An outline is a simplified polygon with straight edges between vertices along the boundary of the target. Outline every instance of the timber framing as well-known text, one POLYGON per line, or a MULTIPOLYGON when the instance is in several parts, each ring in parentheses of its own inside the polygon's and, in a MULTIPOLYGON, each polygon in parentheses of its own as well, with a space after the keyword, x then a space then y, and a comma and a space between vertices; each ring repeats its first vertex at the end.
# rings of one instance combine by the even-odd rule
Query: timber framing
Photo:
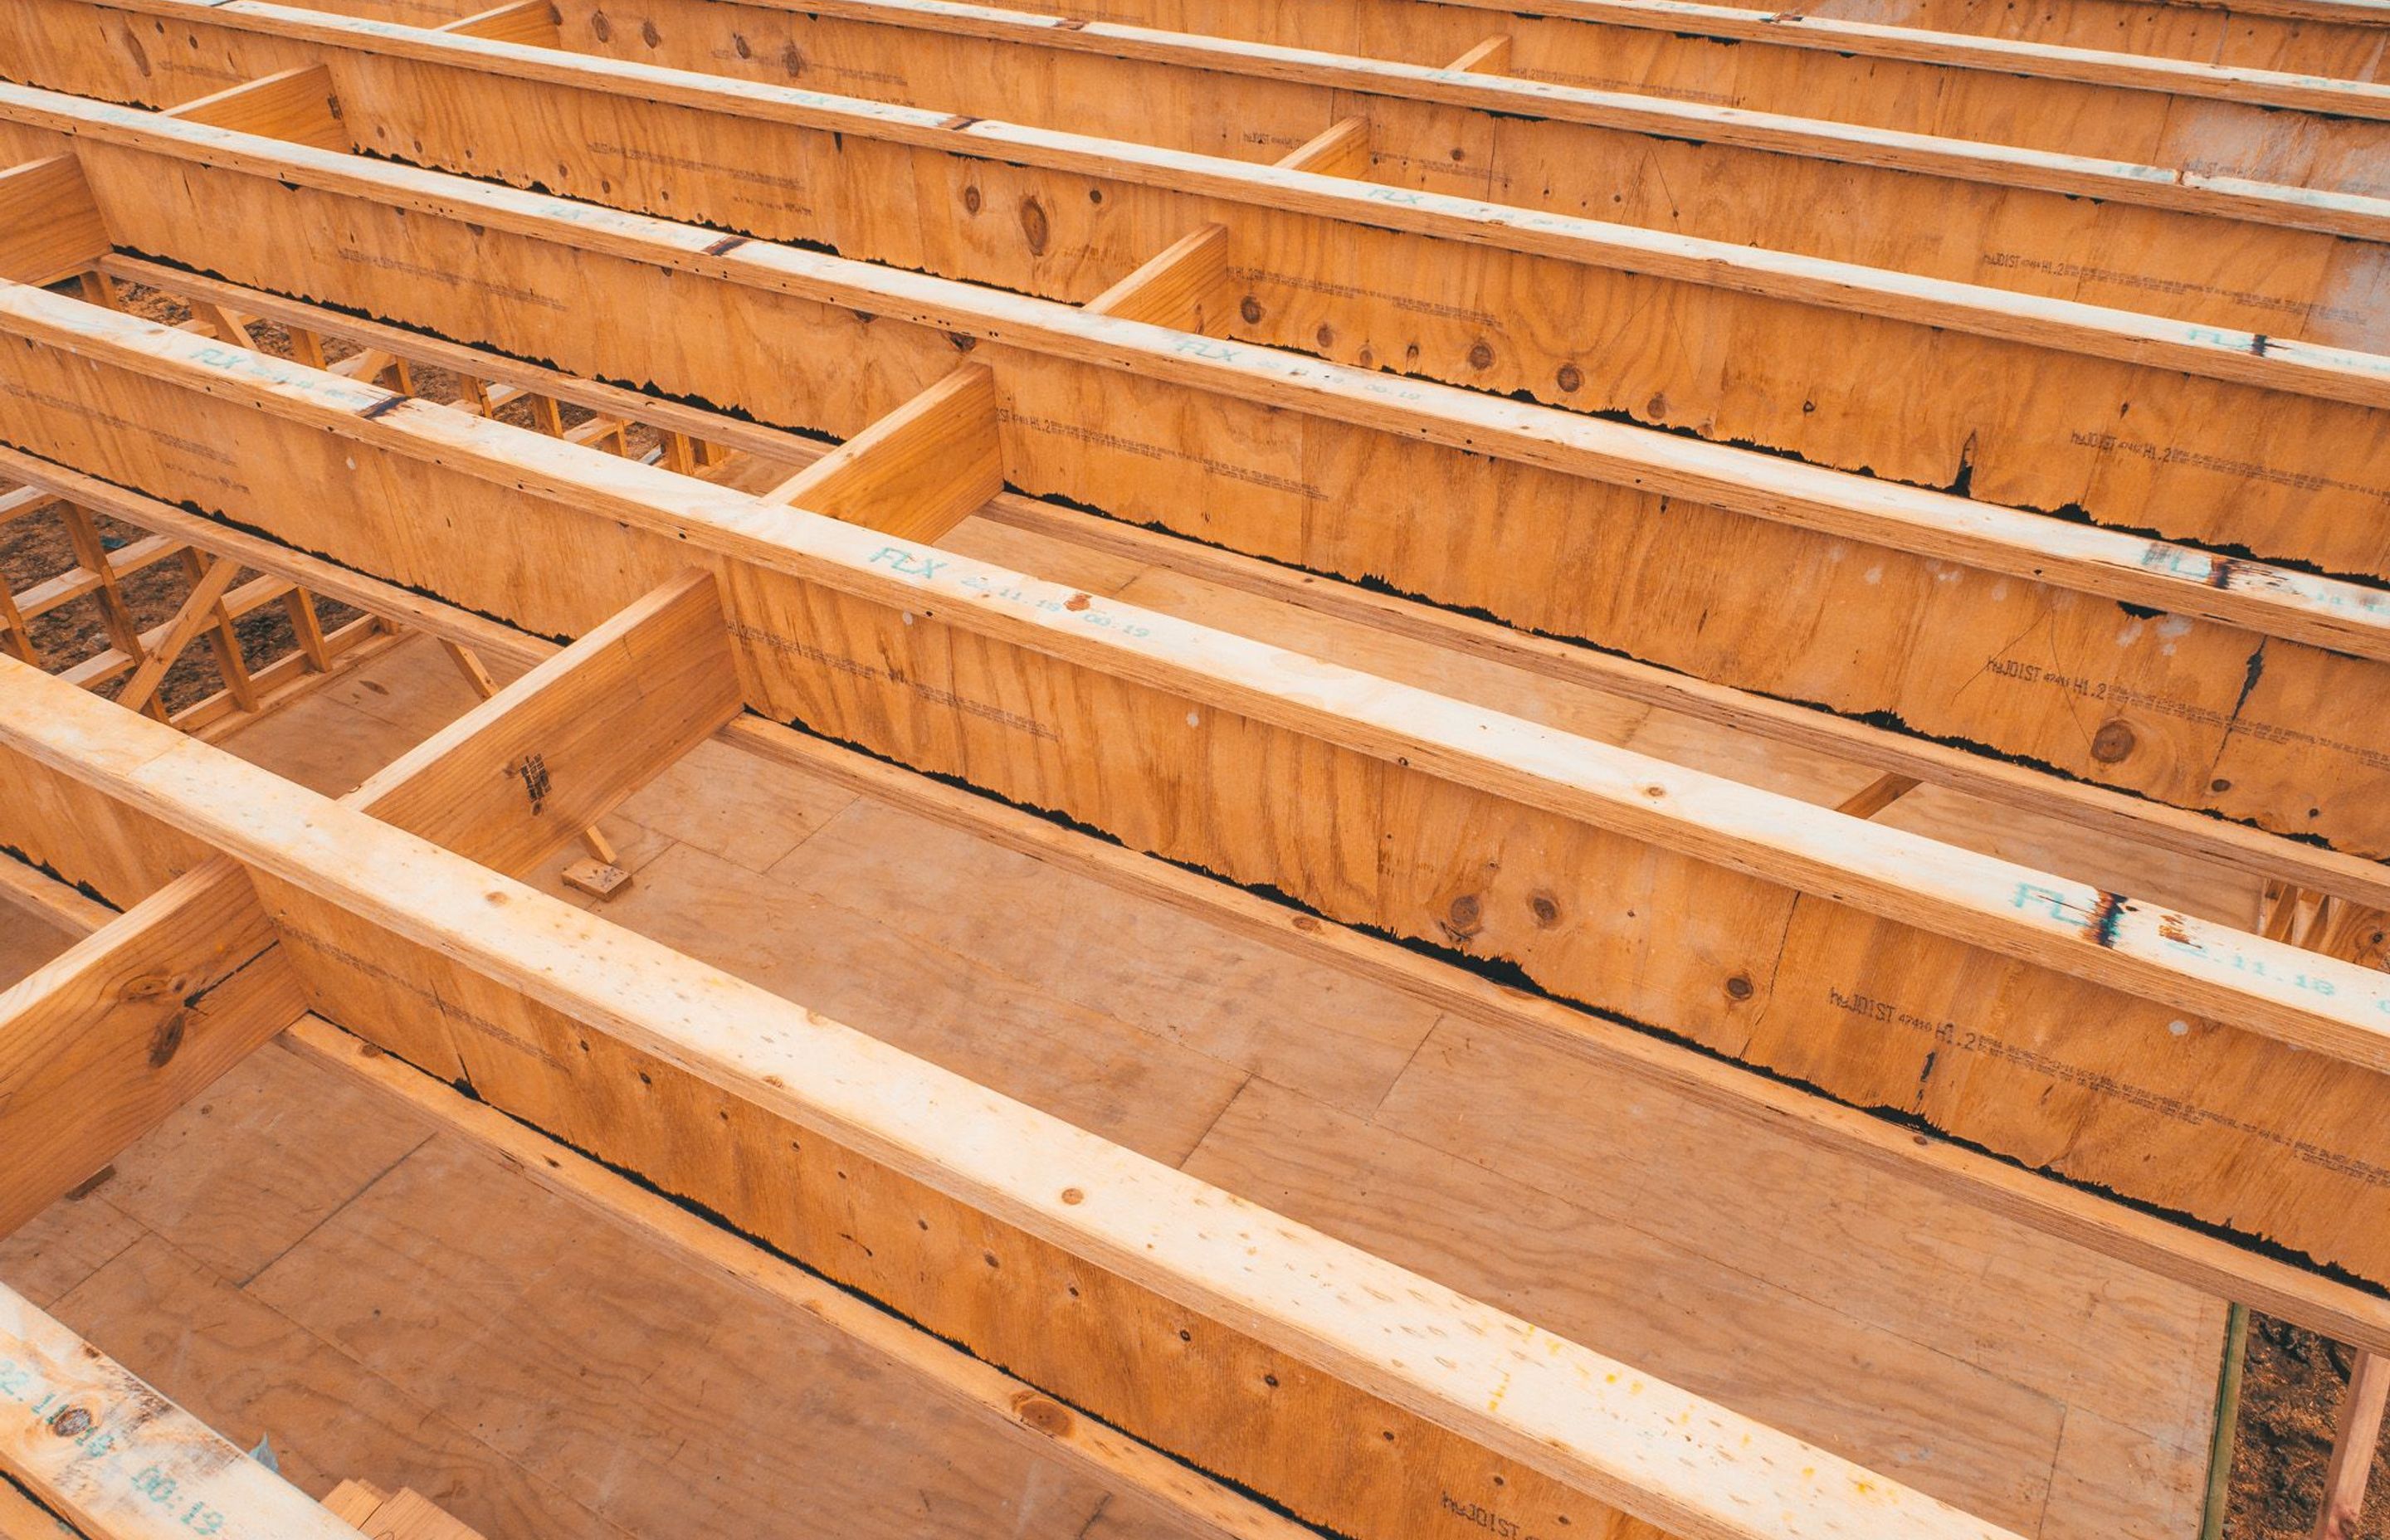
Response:
MULTIPOLYGON (((896 1360, 970 1415, 1019 1426, 1207 1534, 1296 1535, 1965 1536, 2008 1532, 553 897, 528 879, 577 841, 593 897, 631 880, 598 823, 703 744, 806 771, 1520 1040, 1561 1041, 1614 1072, 2364 1348, 2329 1502, 2362 1486, 2390 1335, 2389 713, 2390 274, 2389 14, 2352 0, 2262 0, 2221 36, 2203 6, 2096 0, 2001 31, 1954 0, 1873 23, 1664 0, 1328 0, 1297 47, 1273 5, 1201 0, 1075 18, 914 0, 539 0, 477 12, 439 0, 24 0, 0 25, 0 522, 56 517, 75 565, 0 598, 0 895, 80 938, 0 995, 0 1235, 31 1222, 274 1038, 896 1360), (445 648, 480 703, 335 798, 210 744, 415 631, 445 648), (1541 688, 1697 728, 1682 764, 1546 718, 1541 688), (1921 787, 2037 821, 2034 862, 2000 830, 1930 838, 1895 825, 1921 787), (1834 767, 1822 802, 1736 778, 1741 743, 1834 767), (93 601, 109 647, 80 661, 45 655, 45 616, 93 601), (2155 852, 2195 899, 2152 900, 2080 874, 2155 852), (204 640, 225 690, 173 707, 166 681, 204 640), (238 622, 279 607, 293 650, 253 668, 238 622), (1631 207, 1595 195, 1667 161, 1688 185, 1631 207), (1731 101, 1689 90, 1726 45, 1750 49, 1731 101), (183 597, 145 625, 124 584, 171 568, 183 597)), ((88 1535, 355 1534, 13 1292, 0 1288, 0 1470, 88 1535)))
POLYGON ((957 340, 978 339, 1011 394, 1001 425, 1006 481, 1317 571, 1382 578, 1397 588, 1766 694, 1898 721, 2194 810, 2219 812, 2372 856, 2382 850, 2379 745, 2361 716, 2323 736, 2298 725, 2313 701, 2354 694, 2383 649, 2378 589, 1595 419, 1104 316, 1056 304, 555 199, 32 93, 11 93, 0 110, 135 153, 93 158, 110 178, 96 194, 125 215, 117 243, 207 270, 324 299, 607 379, 633 377, 784 426, 844 437, 951 368, 957 340), (1845 614, 1883 615, 1919 661, 1894 682, 1848 654, 1838 633, 1766 634, 1779 571, 1811 574, 1845 614), (353 243, 243 260, 239 249, 276 217, 343 223, 353 243), (724 357, 721 339, 771 325, 809 338, 803 362, 761 373, 724 357), (212 195, 162 207, 139 189, 206 162, 212 195), (546 325, 594 298, 621 323, 600 340, 546 325), (494 266, 520 275, 489 294, 410 275, 494 266), (680 292, 729 321, 729 333, 687 334, 672 323, 680 292), (2105 738, 2085 736, 2071 694, 2124 702, 2105 738), (2166 611, 2154 624, 2118 627, 2116 603, 2166 611), (1619 576, 1593 586, 1563 579, 1579 565, 1619 576), (1686 628, 1726 603, 1736 623, 1686 628), (2030 658, 2002 645, 2024 630, 2037 638, 2030 658), (1663 522, 1684 540, 1663 554, 1652 543, 1663 522), (346 256, 389 243, 407 258, 346 256))

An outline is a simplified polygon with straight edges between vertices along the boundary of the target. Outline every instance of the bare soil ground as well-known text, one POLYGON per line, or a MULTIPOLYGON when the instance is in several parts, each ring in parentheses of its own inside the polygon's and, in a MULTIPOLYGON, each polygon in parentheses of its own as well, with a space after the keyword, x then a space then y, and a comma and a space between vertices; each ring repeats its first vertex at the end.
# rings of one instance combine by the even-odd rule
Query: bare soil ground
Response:
MULTIPOLYGON (((2308 1540, 2354 1355, 2351 1350, 2289 1324, 2252 1314, 2226 1529, 2228 1540, 2308 1540)), ((2376 1460, 2358 1540, 2390 1540, 2390 1460, 2376 1460)))

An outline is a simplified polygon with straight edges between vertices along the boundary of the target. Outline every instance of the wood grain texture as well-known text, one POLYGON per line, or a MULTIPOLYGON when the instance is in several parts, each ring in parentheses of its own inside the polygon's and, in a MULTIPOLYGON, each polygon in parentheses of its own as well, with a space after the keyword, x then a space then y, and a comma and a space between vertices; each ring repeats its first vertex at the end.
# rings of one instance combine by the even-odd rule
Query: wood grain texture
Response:
POLYGON ((1402 1534, 1441 1524, 1444 1503, 1642 1530, 1615 1514, 1625 1506, 1684 1535, 1753 1534, 1749 1512, 1767 1511, 1771 1534, 1889 1523, 1902 1534, 1998 1533, 1673 1392, 1509 1321, 939 1072, 196 744, 151 738, 143 724, 16 664, 0 681, 56 707, 29 738, 15 710, 0 711, 11 744, 59 753, 70 738, 135 737, 155 751, 107 782, 115 792, 189 819, 252 862, 298 967, 377 1041, 408 1016, 406 1055, 574 1143, 627 1164, 1131 1431, 1331 1521, 1402 1534), (1439 1333, 1432 1372, 1402 1345, 1421 1328, 1439 1333), (1420 1312, 1459 1312, 1475 1325, 1429 1326, 1420 1312), (1003 1304, 1026 1291, 1047 1303, 1035 1313, 1003 1304), (1188 1216, 1195 1210, 1234 1217, 1222 1228, 1188 1216), (1284 1247, 1303 1255, 1256 1264, 1284 1247))
MULTIPOLYGON (((919 889, 925 868, 885 860, 886 839, 852 845, 840 830, 876 826, 837 816, 860 793, 915 820, 902 843, 943 837, 942 852, 981 847, 1021 864, 1008 867, 970 862, 970 892, 1015 892, 1030 911, 1051 888, 1034 874, 1071 873, 1136 904, 1266 948, 1279 968, 1261 977, 1193 943, 1172 950, 1192 961, 1170 1017, 1156 1025, 1258 1072, 1319 1085, 1330 1104, 1366 1110, 1384 1091, 1362 1073, 1392 1048, 1407 1059, 1417 1040, 1346 1036, 1350 989, 1380 990, 1534 1039, 1570 1043, 1599 1060, 1611 1079, 1764 1123, 1867 1169, 1898 1173, 1934 1191, 2215 1293, 2246 1299, 2342 1341, 2390 1343, 2390 1324, 2367 1295, 1948 1144, 1932 1140, 1602 1020, 1508 991, 1412 953, 905 770, 749 716, 665 772, 624 806, 639 826, 757 870, 777 866, 797 844, 810 842, 807 871, 832 858, 842 886, 891 871, 908 884, 896 901, 907 914, 944 916, 957 907, 919 889), (1233 1019, 1246 995, 1297 1003, 1315 1022, 1337 1023, 1301 1075, 1288 1060, 1241 1048, 1204 1025, 1223 1007, 1233 1019), (1190 989, 1209 1003, 1191 1022, 1183 1015, 1190 989)), ((517 667, 552 653, 555 645, 114 488, 45 468, 63 491, 148 524, 185 530, 260 568, 389 612, 517 667)), ((418 689, 359 697, 403 723, 416 722, 418 689)), ((1124 564, 1102 578, 1078 574, 1095 592, 1116 592, 1143 568, 1124 564)), ((1036 938, 1012 937, 1017 956, 1036 938)), ((20 475, 39 462, 9 461, 20 475)))
POLYGON ((245 1055, 287 1026, 302 1007, 296 982, 273 949, 274 936, 244 872, 228 863, 213 860, 172 882, 0 996, 0 1231, 11 1231, 83 1181, 245 1055))
POLYGON ((32 160, 0 172, 0 275, 11 280, 46 286, 87 268, 108 249, 107 233, 76 162, 69 155, 32 160))
MULTIPOLYGON (((378 475, 419 475, 436 441, 443 507, 503 481, 505 507, 447 553, 416 541, 388 574, 546 630, 596 624, 599 573, 687 559, 696 539, 716 552, 752 706, 1037 807, 1060 807, 1125 840, 1242 881, 1266 882, 1339 918, 1518 966, 1556 993, 1682 1033, 1866 1106, 1892 1105, 2031 1161, 2355 1266, 2379 1236, 2370 1091, 2380 977, 2071 884, 1227 637, 732 494, 592 452, 250 356, 236 361, 246 391, 320 427, 290 437, 277 482, 318 527, 297 543, 320 547, 332 536, 306 508, 339 502, 344 468, 315 483, 291 468, 366 456, 378 475), (526 584, 478 532, 502 528, 562 547, 623 537, 634 521, 651 531, 575 567, 569 586, 526 584), (1652 950, 1649 920, 1698 894, 1694 936, 1676 922, 1670 952, 1652 950), (1591 877, 1631 857, 1639 877, 1626 888, 1591 877), (1064 751, 1099 729, 1110 749, 1099 756, 1064 751), (569 500, 521 500, 525 486, 550 487, 569 500)), ((10 308, 120 335, 164 369, 189 340, 19 291, 10 308)), ((146 449, 109 474, 148 485, 171 464, 146 449)), ((96 417, 59 426, 87 438, 96 417)), ((292 514, 242 516, 269 529, 292 514)))
POLYGON ((525 871, 565 845, 665 765, 675 761, 740 711, 739 687, 712 574, 693 571, 643 597, 366 780, 352 800, 376 816, 502 872, 525 871))
POLYGON ((358 1540, 356 1532, 8 1289, 0 1287, 0 1464, 88 1534, 116 1540, 162 1540, 201 1533, 245 1540, 358 1540))
MULTIPOLYGON (((1007 419, 1006 478, 1314 570, 1367 577, 1787 699, 1895 716, 1920 732, 1960 738, 2157 798, 2371 851, 2390 847, 2376 788, 2390 756, 2361 717, 2319 732, 2319 700, 2364 694, 2365 665, 2280 644, 2327 640, 2332 652, 2382 652, 2379 594, 2083 528, 1421 384, 1406 386, 1256 350, 1161 340, 1128 323, 1080 316, 1071 327, 1127 327, 1136 360, 1062 366, 1042 351, 1007 350, 1007 419), (1787 572, 1818 597, 1811 607, 1781 604, 1787 572), (1888 680, 1870 651, 1886 647, 1910 661, 1888 680), (2119 615, 2114 605, 2155 602, 2166 616, 2119 615), (1618 574, 1601 584, 1568 581, 1579 570, 1618 574)), ((646 370, 662 386, 846 436, 944 375, 954 354, 948 327, 985 326, 986 290, 970 290, 976 319, 934 308, 912 329, 888 314, 944 289, 920 280, 750 244, 712 259, 691 258, 714 237, 543 204, 546 233, 581 241, 591 223, 638 232, 650 257, 838 276, 840 297, 879 317, 733 286, 495 237, 502 190, 441 182, 476 212, 443 228, 418 212, 403 220, 337 199, 295 207, 280 181, 232 180, 163 223, 147 212, 163 194, 122 206, 143 228, 126 238, 223 268, 251 231, 282 218, 341 222, 354 250, 408 250, 405 269, 282 245, 245 259, 260 281, 289 283, 448 332, 537 352, 572 340, 589 373, 646 370), (823 327, 819 352, 770 371, 717 335, 668 325, 669 297, 692 283, 741 310, 740 327, 823 327), (530 323, 528 313, 569 314, 591 291, 608 292, 609 327, 587 345, 530 323), (460 295, 415 276, 503 268, 507 291, 460 295), (205 239, 189 239, 189 219, 215 224, 205 239)), ((1060 319, 1032 305, 1007 335, 1036 336, 1060 319)), ((387 170, 347 166, 348 177, 379 184, 387 170)))

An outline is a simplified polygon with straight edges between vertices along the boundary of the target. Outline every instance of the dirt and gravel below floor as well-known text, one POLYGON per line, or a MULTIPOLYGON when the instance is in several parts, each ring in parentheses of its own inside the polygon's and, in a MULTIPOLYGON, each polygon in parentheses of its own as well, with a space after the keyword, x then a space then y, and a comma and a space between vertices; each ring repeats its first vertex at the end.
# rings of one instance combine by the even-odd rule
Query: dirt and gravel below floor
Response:
MULTIPOLYGON (((2313 1529, 2320 1490, 2355 1354, 2350 1349, 2288 1324, 2253 1314, 2250 1320, 2225 1535, 2230 1540, 2308 1540, 2313 1529)), ((2376 1460, 2358 1540, 2390 1540, 2390 1460, 2376 1460)))

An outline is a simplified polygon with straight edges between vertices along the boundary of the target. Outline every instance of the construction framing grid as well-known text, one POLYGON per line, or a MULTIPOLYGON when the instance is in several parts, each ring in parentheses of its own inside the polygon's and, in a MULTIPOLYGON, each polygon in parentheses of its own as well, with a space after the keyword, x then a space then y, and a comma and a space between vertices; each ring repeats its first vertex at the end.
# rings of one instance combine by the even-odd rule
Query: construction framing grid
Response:
MULTIPOLYGON (((58 519, 75 565, 0 597, 0 828, 19 889, 85 939, 0 997, 0 1234, 28 1220, 278 1033, 548 1166, 674 1243, 724 1260, 1221 1534, 1988 1537, 2002 1531, 551 899, 517 879, 576 840, 609 890, 598 820, 704 740, 814 769, 1005 844, 1466 1014, 1570 1037, 1614 1070, 1776 1123, 1947 1194, 2365 1349, 2324 1521, 2352 1534, 2390 1348, 2390 979, 2383 975, 2390 848, 2390 9, 2355 0, 2080 0, 2030 13, 1924 0, 1866 19, 1661 0, 1182 0, 1073 18, 921 0, 531 0, 469 16, 432 1, 11 0, 0 23, 0 520, 58 519), (940 547, 974 515, 1040 548, 1128 555, 1274 604, 1669 712, 1864 771, 1866 789, 1829 808, 940 547), (232 757, 208 739, 411 630, 439 636, 485 699, 347 797, 326 799, 232 757), (1923 785, 2235 880, 2264 901, 2209 918, 1875 820, 1923 785), (45 657, 33 622, 86 598, 104 613, 106 651, 45 657), (163 562, 188 584, 170 621, 144 630, 118 585, 163 562), (160 685, 203 641, 223 692, 170 712, 160 685), (235 622, 276 606, 292 648, 253 667, 235 622), (592 1161, 720 1216, 714 1227, 592 1161)), ((0 1467, 91 1535, 357 1534, 5 1290, 0 1301, 0 1467)))

